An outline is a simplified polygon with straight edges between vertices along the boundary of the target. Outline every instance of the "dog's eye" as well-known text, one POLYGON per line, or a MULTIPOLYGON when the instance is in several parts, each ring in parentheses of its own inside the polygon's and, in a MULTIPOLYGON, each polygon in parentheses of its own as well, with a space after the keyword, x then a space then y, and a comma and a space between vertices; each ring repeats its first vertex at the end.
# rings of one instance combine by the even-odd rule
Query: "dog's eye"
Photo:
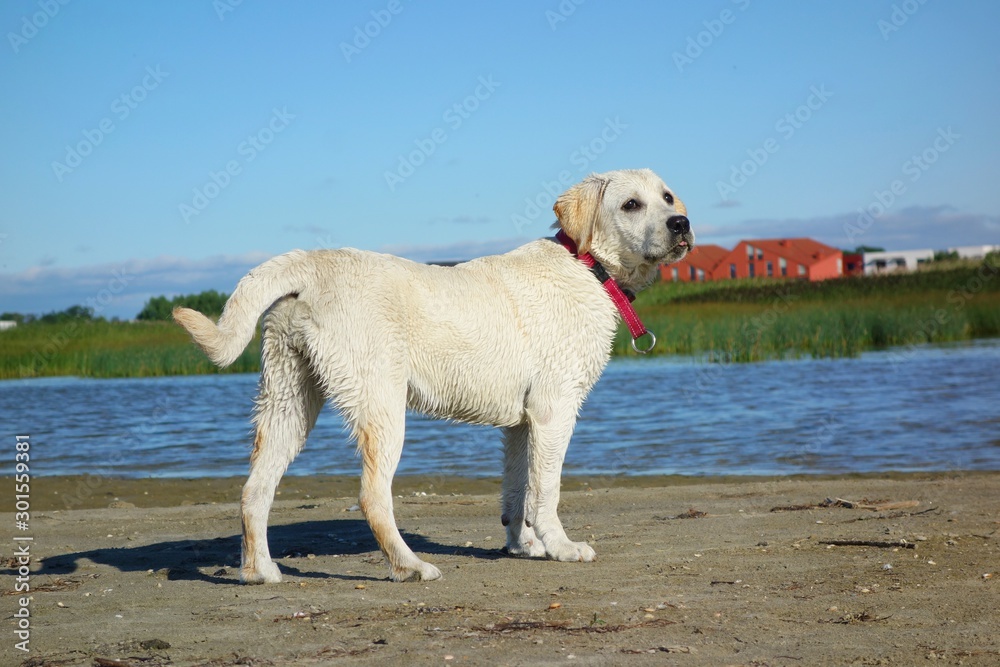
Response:
POLYGON ((630 211, 636 210, 640 208, 640 204, 634 199, 629 199, 631 200, 626 201, 622 207, 623 210, 630 211))
POLYGON ((664 194, 664 198, 666 202, 670 205, 673 205, 674 201, 674 196, 669 192, 665 192, 664 194))

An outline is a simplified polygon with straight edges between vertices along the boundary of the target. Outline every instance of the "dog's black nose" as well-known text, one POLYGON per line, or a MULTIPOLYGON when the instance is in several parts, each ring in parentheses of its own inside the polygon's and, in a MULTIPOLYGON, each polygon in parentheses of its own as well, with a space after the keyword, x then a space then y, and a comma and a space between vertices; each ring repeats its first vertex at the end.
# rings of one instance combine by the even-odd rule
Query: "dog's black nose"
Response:
POLYGON ((690 232, 690 223, 688 217, 681 215, 670 217, 667 221, 667 226, 670 231, 675 234, 684 234, 690 232))

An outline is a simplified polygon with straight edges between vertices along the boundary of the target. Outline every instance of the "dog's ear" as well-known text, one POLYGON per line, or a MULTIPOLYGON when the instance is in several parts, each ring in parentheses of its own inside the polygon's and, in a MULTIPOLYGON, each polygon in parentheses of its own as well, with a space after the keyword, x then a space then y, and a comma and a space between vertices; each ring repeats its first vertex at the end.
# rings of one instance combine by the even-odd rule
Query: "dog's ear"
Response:
POLYGON ((678 214, 687 216, 687 211, 686 206, 680 198, 674 195, 675 199, 674 207, 678 214))
POLYGON ((594 230, 608 180, 602 177, 592 174, 559 196, 553 207, 560 226, 566 234, 576 242, 578 254, 588 253, 590 249, 594 230))

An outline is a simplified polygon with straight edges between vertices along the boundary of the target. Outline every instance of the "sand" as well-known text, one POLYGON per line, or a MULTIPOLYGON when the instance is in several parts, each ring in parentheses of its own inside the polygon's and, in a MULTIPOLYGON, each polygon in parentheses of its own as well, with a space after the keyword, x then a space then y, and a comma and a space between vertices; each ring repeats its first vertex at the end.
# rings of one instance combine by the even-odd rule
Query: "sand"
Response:
MULTIPOLYGON (((31 558, 30 653, 16 650, 16 562, 5 556, 2 600, 7 627, 0 652, 2 665, 617 665, 829 665, 1000 664, 1000 552, 1000 473, 720 481, 663 479, 573 478, 565 479, 561 515, 570 537, 591 541, 600 559, 590 564, 513 559, 503 555, 496 480, 400 479, 396 510, 401 529, 412 548, 444 572, 442 581, 394 584, 356 504, 356 479, 288 478, 271 516, 270 544, 286 580, 278 585, 248 587, 237 584, 240 479, 189 481, 35 478, 29 529, 31 558), (865 507, 817 506, 828 497, 864 503, 865 507), (878 545, 834 546, 825 541, 863 541, 878 545)), ((0 519, 13 527, 13 512, 0 519)))

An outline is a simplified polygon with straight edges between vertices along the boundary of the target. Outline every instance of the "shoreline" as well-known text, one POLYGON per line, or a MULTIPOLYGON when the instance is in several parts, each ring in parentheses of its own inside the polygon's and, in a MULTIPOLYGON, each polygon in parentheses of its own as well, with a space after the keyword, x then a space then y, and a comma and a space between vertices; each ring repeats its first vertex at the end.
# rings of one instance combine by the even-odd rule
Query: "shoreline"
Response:
MULTIPOLYGON (((238 502, 247 475, 219 477, 117 477, 96 475, 36 476, 32 478, 32 509, 39 511, 125 507, 152 508, 238 502)), ((821 482, 840 480, 860 481, 879 480, 908 481, 930 481, 940 479, 960 479, 996 476, 1000 471, 968 470, 964 471, 876 472, 831 474, 757 475, 725 475, 709 476, 681 475, 563 475, 561 487, 563 492, 586 491, 597 488, 642 489, 812 481, 821 482)), ((469 477, 425 474, 397 476, 393 482, 393 495, 405 497, 423 493, 432 496, 475 495, 500 495, 501 477, 469 477)), ((288 475, 282 478, 275 501, 357 497, 361 475, 288 475)), ((0 477, 13 487, 13 477, 0 477)))
MULTIPOLYGON (((924 474, 693 481, 645 487, 652 479, 565 480, 560 514, 569 536, 593 544, 599 559, 589 564, 506 557, 496 493, 452 495, 444 481, 437 496, 405 495, 395 502, 398 525, 415 553, 443 570, 442 580, 393 584, 366 522, 355 508, 354 487, 322 486, 345 497, 298 499, 293 477, 273 507, 269 530, 270 550, 284 576, 280 585, 239 586, 239 478, 220 480, 223 501, 172 494, 159 480, 138 480, 152 498, 173 498, 174 506, 47 510, 36 508, 52 479, 36 478, 32 484, 30 598, 2 596, 9 632, 15 629, 17 604, 30 607, 30 653, 13 652, 14 634, 8 632, 10 664, 90 667, 95 664, 191 667, 198 665, 595 665, 871 665, 954 664, 988 667, 1000 661, 1000 616, 994 612, 1000 578, 1000 473, 932 473, 924 474), (853 504, 823 504, 826 498, 848 499, 853 504)), ((175 488, 194 495, 213 487, 191 479, 175 488)), ((5 575, 18 575, 16 558, 0 567, 5 575)), ((104 479, 108 491, 125 491, 115 480, 104 479)), ((14 514, 6 511, 0 519, 13 526, 14 514)))
MULTIPOLYGON (((963 337, 944 337, 929 341, 924 334, 920 333, 893 343, 853 347, 848 353, 838 353, 828 349, 815 351, 790 350, 761 357, 746 357, 721 347, 682 351, 654 351, 647 358, 683 364, 712 365, 748 365, 774 363, 849 360, 858 359, 865 355, 917 350, 980 345, 992 345, 1000 343, 1000 333, 989 333, 963 337)), ((259 375, 259 351, 248 348, 234 365, 221 369, 208 364, 207 359, 197 370, 131 369, 113 373, 84 373, 64 368, 57 372, 7 372, 0 366, 0 383, 53 380, 100 380, 104 381, 148 379, 214 377, 233 375, 259 375)), ((628 338, 620 328, 613 341, 610 362, 642 362, 642 357, 630 351, 628 338)), ((182 355, 194 354, 194 348, 186 349, 182 355)), ((259 344, 259 338, 254 338, 251 345, 259 344)))

